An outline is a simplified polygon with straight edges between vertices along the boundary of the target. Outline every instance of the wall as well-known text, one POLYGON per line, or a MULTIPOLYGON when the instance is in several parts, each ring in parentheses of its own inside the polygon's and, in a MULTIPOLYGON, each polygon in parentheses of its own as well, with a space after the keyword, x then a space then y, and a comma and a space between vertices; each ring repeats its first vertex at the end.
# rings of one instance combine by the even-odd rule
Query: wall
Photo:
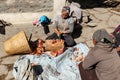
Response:
POLYGON ((47 15, 48 17, 53 18, 56 14, 60 12, 60 10, 65 3, 65 0, 0 0, 0 19, 4 19, 4 20, 12 23, 13 24, 18 24, 31 23, 33 20, 37 19, 42 15, 47 15))
POLYGON ((0 0, 0 13, 12 13, 27 12, 48 12, 53 10, 53 0, 0 0))

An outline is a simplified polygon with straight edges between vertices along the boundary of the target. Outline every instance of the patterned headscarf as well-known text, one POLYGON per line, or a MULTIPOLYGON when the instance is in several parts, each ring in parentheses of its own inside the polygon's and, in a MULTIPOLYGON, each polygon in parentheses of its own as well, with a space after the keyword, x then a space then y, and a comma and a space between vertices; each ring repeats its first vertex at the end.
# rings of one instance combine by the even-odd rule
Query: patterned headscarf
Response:
POLYGON ((62 11, 66 11, 66 12, 70 13, 70 7, 68 6, 64 6, 62 9, 62 11))
POLYGON ((113 40, 109 34, 105 29, 101 29, 96 31, 95 31, 93 35, 93 39, 94 39, 98 42, 109 43, 113 43, 113 40))

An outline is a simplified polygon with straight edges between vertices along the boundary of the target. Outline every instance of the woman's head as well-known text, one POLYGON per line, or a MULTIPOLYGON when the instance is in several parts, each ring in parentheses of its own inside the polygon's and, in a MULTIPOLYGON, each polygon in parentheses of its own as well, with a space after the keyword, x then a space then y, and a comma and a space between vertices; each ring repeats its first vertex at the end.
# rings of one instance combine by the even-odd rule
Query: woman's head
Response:
POLYGON ((69 17, 70 9, 70 7, 68 6, 64 6, 62 9, 62 18, 65 19, 69 17))
POLYGON ((93 43, 95 46, 98 42, 107 43, 113 43, 113 41, 111 37, 108 32, 104 29, 100 29, 96 31, 93 33, 93 43))

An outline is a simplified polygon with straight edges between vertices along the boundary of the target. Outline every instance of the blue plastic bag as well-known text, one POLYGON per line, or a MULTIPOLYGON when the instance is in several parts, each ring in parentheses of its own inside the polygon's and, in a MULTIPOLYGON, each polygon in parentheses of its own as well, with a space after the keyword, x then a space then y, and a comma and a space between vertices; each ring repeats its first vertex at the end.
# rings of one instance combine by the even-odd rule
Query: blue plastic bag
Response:
POLYGON ((44 16, 41 16, 39 20, 41 24, 50 24, 51 22, 51 18, 50 20, 47 16, 43 15, 44 16))

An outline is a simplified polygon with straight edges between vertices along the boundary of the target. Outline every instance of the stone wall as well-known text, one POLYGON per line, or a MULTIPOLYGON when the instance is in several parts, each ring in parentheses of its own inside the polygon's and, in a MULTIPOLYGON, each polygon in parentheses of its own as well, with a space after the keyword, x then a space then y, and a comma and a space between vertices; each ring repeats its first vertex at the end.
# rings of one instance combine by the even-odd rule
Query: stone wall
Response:
POLYGON ((11 13, 26 12, 48 12, 53 10, 53 0, 0 0, 0 13, 11 13))
POLYGON ((41 15, 45 15, 51 18, 52 18, 61 11, 61 9, 65 4, 65 0, 0 0, 0 19, 2 19, 6 21, 11 22, 13 24, 21 24, 30 23, 34 20, 39 18, 41 15), (16 5, 17 4, 19 5, 16 5))

